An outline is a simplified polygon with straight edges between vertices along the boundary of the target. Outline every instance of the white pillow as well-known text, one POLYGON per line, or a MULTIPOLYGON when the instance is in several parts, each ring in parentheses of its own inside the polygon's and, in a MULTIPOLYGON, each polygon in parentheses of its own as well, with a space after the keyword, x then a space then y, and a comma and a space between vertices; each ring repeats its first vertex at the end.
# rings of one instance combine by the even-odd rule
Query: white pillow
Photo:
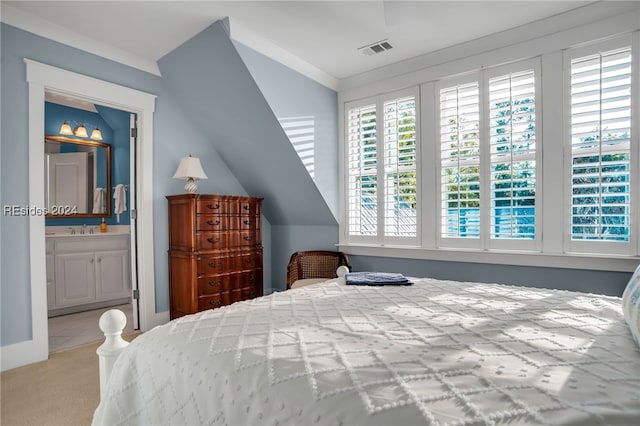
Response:
POLYGON ((622 306, 624 317, 630 329, 634 339, 637 345, 640 346, 640 265, 639 265, 629 281, 622 295, 622 306))

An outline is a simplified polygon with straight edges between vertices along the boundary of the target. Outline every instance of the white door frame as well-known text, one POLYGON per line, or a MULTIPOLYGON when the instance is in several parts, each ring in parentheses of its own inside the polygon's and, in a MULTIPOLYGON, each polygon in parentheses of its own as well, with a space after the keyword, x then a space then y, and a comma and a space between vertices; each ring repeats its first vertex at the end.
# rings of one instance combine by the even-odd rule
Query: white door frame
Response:
MULTIPOLYGON (((28 100, 29 120, 29 200, 30 206, 44 206, 44 151, 43 147, 45 91, 52 91, 137 114, 138 118, 136 199, 137 211, 137 246, 138 280, 141 301, 140 308, 140 330, 146 331, 169 320, 168 312, 156 313, 155 299, 153 221, 153 115, 155 108, 155 95, 111 83, 30 60, 25 58, 26 68, 26 78, 29 88, 28 100)), ((32 335, 30 340, 2 347, 2 370, 8 369, 48 359, 48 332, 45 243, 45 221, 43 216, 32 215, 29 219, 31 313, 32 317, 32 335)))

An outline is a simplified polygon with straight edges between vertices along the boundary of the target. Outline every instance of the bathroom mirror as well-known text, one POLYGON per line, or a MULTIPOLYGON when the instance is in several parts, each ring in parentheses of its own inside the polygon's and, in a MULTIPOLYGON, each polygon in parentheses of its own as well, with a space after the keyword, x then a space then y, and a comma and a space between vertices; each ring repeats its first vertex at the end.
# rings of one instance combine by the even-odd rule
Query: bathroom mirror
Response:
POLYGON ((56 136, 45 136, 44 144, 45 154, 45 203, 47 211, 46 217, 57 218, 71 217, 76 218, 109 217, 111 213, 111 145, 106 143, 56 136))

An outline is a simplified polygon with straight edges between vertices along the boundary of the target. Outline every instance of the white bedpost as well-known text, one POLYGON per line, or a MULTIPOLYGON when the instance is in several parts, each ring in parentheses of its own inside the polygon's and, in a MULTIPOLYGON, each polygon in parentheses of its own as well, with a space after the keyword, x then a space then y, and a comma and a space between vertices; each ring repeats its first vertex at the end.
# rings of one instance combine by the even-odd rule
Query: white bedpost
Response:
POLYGON ((102 345, 98 347, 96 352, 99 358, 100 396, 101 401, 104 398, 108 381, 114 364, 120 353, 129 343, 122 338, 122 332, 127 323, 126 315, 121 311, 117 309, 112 309, 100 315, 99 326, 105 336, 105 341, 102 345))
POLYGON ((346 273, 349 273, 349 269, 347 266, 341 265, 343 266, 339 266, 336 271, 336 275, 341 278, 344 278, 346 273))

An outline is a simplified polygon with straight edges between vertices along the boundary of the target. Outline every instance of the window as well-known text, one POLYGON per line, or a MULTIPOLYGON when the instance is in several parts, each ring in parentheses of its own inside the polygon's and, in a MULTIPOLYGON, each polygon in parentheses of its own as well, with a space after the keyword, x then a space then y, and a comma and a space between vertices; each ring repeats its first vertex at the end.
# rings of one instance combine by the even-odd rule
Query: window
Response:
POLYGON ((348 104, 347 109, 347 153, 346 157, 347 183, 346 206, 348 222, 347 234, 350 241, 391 242, 410 243, 418 240, 418 202, 417 179, 418 170, 417 137, 418 132, 417 113, 417 89, 410 91, 383 96, 357 104, 348 104))
POLYGON ((571 154, 570 175, 571 200, 570 205, 570 237, 572 242, 583 242, 583 244, 572 243, 570 248, 586 251, 603 250, 599 242, 610 242, 607 249, 622 253, 628 250, 631 234, 631 203, 632 197, 631 164, 635 164, 631 158, 631 122, 632 88, 631 46, 626 46, 613 50, 596 52, 583 56, 571 55, 569 79, 570 137, 571 154))
POLYGON ((538 245, 536 241, 536 179, 537 161, 536 138, 536 62, 529 62, 513 69, 502 68, 472 76, 455 84, 445 81, 439 84, 439 105, 440 227, 439 242, 440 246, 487 248, 524 248, 533 249, 538 245))
POLYGON ((440 229, 442 238, 480 238, 480 102, 478 81, 444 88, 440 92, 440 162, 441 196, 441 213, 442 221, 440 229))
MULTIPOLYGON (((345 103, 344 198, 340 245, 349 246, 350 253, 378 256, 627 271, 640 252, 640 141, 636 129, 640 122, 639 54, 640 31, 631 34, 573 48, 552 51, 528 60, 512 61, 506 56, 500 66, 487 67, 464 73, 467 62, 431 68, 423 74, 429 79, 416 88, 345 103), (442 70, 451 68, 453 77, 440 77, 442 70)), ((421 76, 410 74, 396 81, 416 81, 421 76)), ((352 93, 362 93, 365 89, 359 87, 352 93)))

